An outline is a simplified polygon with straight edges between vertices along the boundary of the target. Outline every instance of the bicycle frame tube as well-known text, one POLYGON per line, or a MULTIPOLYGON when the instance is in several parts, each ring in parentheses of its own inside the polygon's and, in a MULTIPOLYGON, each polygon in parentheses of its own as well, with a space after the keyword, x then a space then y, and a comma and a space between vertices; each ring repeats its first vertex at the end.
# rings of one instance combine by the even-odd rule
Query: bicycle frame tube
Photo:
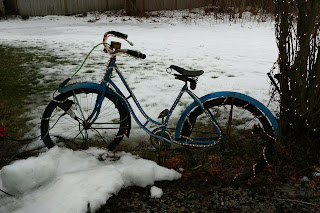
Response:
MULTIPOLYGON (((220 127, 218 123, 211 112, 210 111, 205 109, 204 106, 201 101, 192 91, 188 90, 188 94, 194 99, 195 103, 199 106, 209 119, 219 136, 219 138, 216 142, 215 140, 214 143, 216 143, 222 140, 223 138, 222 132, 220 127)), ((213 142, 208 141, 202 141, 202 143, 210 144, 213 142)), ((209 139, 207 137, 201 138, 198 137, 197 140, 205 139, 209 139)))
MULTIPOLYGON (((211 113, 205 109, 200 100, 193 92, 188 89, 187 83, 183 86, 174 102, 169 111, 164 123, 161 123, 154 120, 147 115, 141 106, 139 102, 135 96, 133 92, 124 78, 121 72, 117 66, 114 59, 110 59, 110 60, 107 66, 107 71, 105 76, 101 84, 107 84, 108 88, 109 88, 121 98, 126 105, 130 112, 134 118, 138 125, 151 135, 155 136, 146 126, 150 122, 158 126, 162 127, 161 137, 164 137, 170 117, 181 99, 182 95, 186 92, 203 111, 209 119, 217 132, 221 133, 220 127, 215 119, 211 113), (121 91, 112 80, 110 77, 114 69, 118 75, 129 93, 129 97, 125 97, 121 91), (147 121, 143 124, 139 119, 128 101, 131 97, 141 113, 147 121)), ((100 100, 98 96, 96 107, 99 108, 103 99, 100 100)), ((93 121, 96 119, 99 114, 99 110, 95 110, 92 114, 96 113, 96 117, 93 121)), ((167 139, 162 138, 168 142, 173 142, 167 139)), ((209 144, 213 142, 206 141, 205 143, 209 144)), ((177 140, 180 138, 173 138, 173 140, 177 140)), ((220 133, 220 138, 221 140, 222 135, 220 133)))
MULTIPOLYGON (((154 120, 147 115, 141 106, 131 89, 126 81, 123 76, 119 69, 115 63, 115 61, 111 59, 109 62, 106 75, 104 79, 104 83, 105 82, 111 86, 110 89, 114 89, 114 92, 118 94, 126 103, 131 110, 133 115, 136 117, 129 102, 128 103, 128 99, 133 98, 134 101, 139 110, 142 114, 147 120, 147 122, 151 122, 157 125, 162 125, 162 124, 154 120), (118 75, 125 86, 128 92, 129 92, 129 96, 127 97, 125 97, 123 93, 121 91, 112 80, 110 77, 113 70, 115 70, 118 75)), ((144 127, 146 125, 145 123, 144 127)))
MULTIPOLYGON (((171 108, 165 121, 161 134, 161 136, 164 136, 165 131, 167 127, 169 119, 175 108, 179 102, 183 94, 186 92, 202 110, 206 115, 207 116, 217 132, 218 132, 220 137, 219 140, 219 142, 222 138, 222 136, 220 128, 217 122, 211 112, 205 109, 200 100, 193 92, 188 89, 187 84, 186 82, 171 108)), ((211 142, 205 141, 204 143, 202 140, 202 143, 209 144, 213 142, 211 142)), ((174 140, 178 140, 180 138, 173 138, 174 140)), ((196 142, 199 143, 199 141, 196 142)))
MULTIPOLYGON (((100 94, 98 94, 94 109, 92 113, 90 115, 87 120, 88 125, 90 125, 94 123, 97 119, 98 118, 100 113, 101 107, 104 97, 105 93, 107 89, 106 81, 104 80, 102 80, 100 90, 101 91, 100 94), (94 118, 93 119, 93 120, 90 119, 94 118)), ((113 68, 109 66, 110 64, 110 62, 109 62, 106 73, 104 79, 106 79, 110 78, 112 71, 113 68)))
POLYGON ((104 97, 104 95, 106 91, 106 84, 102 84, 101 91, 102 92, 98 95, 97 100, 95 104, 94 110, 88 118, 87 121, 88 122, 91 124, 95 122, 99 116, 102 102, 104 97), (91 122, 91 118, 92 119, 94 115, 96 116, 94 118, 91 122))

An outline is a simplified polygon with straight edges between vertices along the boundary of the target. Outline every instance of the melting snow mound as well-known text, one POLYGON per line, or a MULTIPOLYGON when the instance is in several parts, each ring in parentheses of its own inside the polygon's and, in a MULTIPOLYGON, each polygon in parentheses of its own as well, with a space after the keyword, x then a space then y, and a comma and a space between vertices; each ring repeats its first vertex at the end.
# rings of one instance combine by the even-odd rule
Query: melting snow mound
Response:
POLYGON ((175 180, 180 178, 181 174, 173 170, 162 167, 152 161, 143 159, 125 152, 115 153, 96 148, 80 151, 74 151, 64 148, 54 147, 48 151, 39 155, 39 157, 34 157, 24 160, 20 160, 2 168, 0 172, 0 187, 2 184, 3 189, 15 195, 15 197, 10 197, 0 192, 0 212, 62 212, 86 212, 89 202, 91 211, 95 211, 109 199, 113 195, 118 193, 121 188, 134 185, 144 187, 148 185, 153 185, 154 181, 171 180, 175 180))
POLYGON ((151 196, 153 198, 162 198, 160 197, 164 194, 163 193, 162 189, 155 186, 152 186, 150 190, 151 196))

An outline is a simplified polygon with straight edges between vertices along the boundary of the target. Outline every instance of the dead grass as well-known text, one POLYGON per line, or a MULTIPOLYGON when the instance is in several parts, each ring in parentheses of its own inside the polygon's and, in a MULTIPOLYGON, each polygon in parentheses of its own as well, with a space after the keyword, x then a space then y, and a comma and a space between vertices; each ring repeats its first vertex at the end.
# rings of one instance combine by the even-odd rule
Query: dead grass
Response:
POLYGON ((274 5, 273 0, 215 0, 212 5, 206 8, 205 11, 208 13, 212 12, 217 13, 226 13, 233 14, 238 13, 242 14, 244 12, 249 12, 255 15, 256 15, 260 12, 267 13, 274 13, 275 9, 274 5))

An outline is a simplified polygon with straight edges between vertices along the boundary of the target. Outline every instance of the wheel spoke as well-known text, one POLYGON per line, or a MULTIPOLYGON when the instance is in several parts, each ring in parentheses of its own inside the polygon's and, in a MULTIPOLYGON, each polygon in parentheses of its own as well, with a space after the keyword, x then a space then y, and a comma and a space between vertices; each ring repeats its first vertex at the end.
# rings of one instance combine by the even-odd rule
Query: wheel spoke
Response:
POLYGON ((76 103, 78 106, 80 110, 83 120, 85 124, 86 126, 87 124, 87 122, 82 109, 80 104, 79 103, 77 96, 74 91, 73 89, 73 95, 74 99, 76 102, 76 103))
MULTIPOLYGON (((212 114, 221 128, 224 136, 221 146, 217 146, 217 149, 210 149, 207 151, 201 151, 201 156, 200 160, 203 161, 206 156, 209 158, 215 156, 219 161, 211 164, 215 167, 219 168, 222 176, 230 178, 232 180, 236 175, 252 173, 254 167, 256 172, 260 170, 269 163, 272 158, 274 138, 275 133, 270 122, 257 107, 250 103, 243 100, 231 97, 221 97, 205 102, 205 106, 212 114), (271 137, 267 137, 268 132, 271 137), (270 156, 265 156, 267 152, 270 156), (226 147, 224 143, 226 140, 226 147)), ((202 112, 199 108, 194 108, 187 116, 184 122, 181 132, 181 137, 186 139, 186 145, 191 141, 193 146, 197 146, 197 141, 203 140, 207 137, 213 144, 215 139, 219 135, 216 130, 209 125, 210 121, 202 112)))
POLYGON ((77 146, 76 148, 93 145, 96 146, 103 146, 112 143, 114 148, 119 143, 129 128, 126 123, 131 118, 122 104, 115 105, 117 99, 109 94, 106 94, 100 108, 100 114, 90 128, 88 125, 88 119, 90 115, 94 110, 97 98, 100 91, 92 89, 77 89, 59 95, 56 99, 58 101, 52 101, 48 106, 43 115, 44 118, 50 118, 41 122, 41 133, 43 137, 43 141, 49 149, 56 144, 51 140, 55 137, 59 139, 63 139, 63 142, 72 146, 77 146), (74 105, 70 107, 75 115, 74 118, 68 115, 62 110, 56 110, 58 104, 67 100, 73 101, 74 105))

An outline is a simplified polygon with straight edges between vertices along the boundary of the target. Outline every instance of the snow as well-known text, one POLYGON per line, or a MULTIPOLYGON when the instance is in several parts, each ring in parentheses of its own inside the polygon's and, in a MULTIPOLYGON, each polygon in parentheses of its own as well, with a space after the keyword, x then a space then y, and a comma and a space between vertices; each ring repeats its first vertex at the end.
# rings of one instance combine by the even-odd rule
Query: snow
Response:
MULTIPOLYGON (((118 193, 121 188, 135 185, 142 187, 149 185, 153 185, 155 181, 170 180, 175 180, 180 178, 181 174, 173 170, 162 167, 152 161, 146 160, 125 152, 115 153, 101 149, 93 148, 83 151, 74 151, 63 148, 55 147, 37 157, 33 157, 25 160, 16 161, 9 165, 4 167, 0 172, 0 188, 10 193, 15 195, 15 197, 9 197, 0 192, 0 212, 53 212, 87 212, 88 202, 92 211, 96 210, 108 200, 113 195, 118 193)), ((155 196, 159 196, 160 192, 156 189, 155 196)))
POLYGON ((1 177, 3 184, 4 188, 6 188, 9 193, 16 194, 26 192, 43 184, 50 181, 56 175, 56 171, 58 161, 55 161, 52 157, 52 155, 43 155, 37 158, 31 157, 25 161, 15 161, 12 165, 3 167, 1 171, 1 177))
POLYGON ((155 186, 152 186, 150 190, 151 196, 151 198, 162 198, 160 197, 164 194, 163 193, 162 189, 155 186))
MULTIPOLYGON (((48 68, 45 63, 39 71, 47 79, 53 79, 60 82, 69 77, 76 71, 91 48, 101 42, 105 32, 112 30, 128 34, 129 38, 135 45, 133 49, 139 50, 147 55, 146 60, 138 60, 125 56, 116 57, 118 65, 145 111, 151 118, 156 118, 163 109, 170 108, 183 84, 164 71, 173 64, 189 69, 201 69, 206 71, 199 79, 195 92, 199 97, 215 91, 233 91, 245 93, 266 104, 269 99, 269 84, 266 74, 276 60, 278 53, 274 33, 274 23, 270 21, 265 22, 243 21, 235 23, 216 21, 211 16, 206 17, 189 14, 192 18, 186 20, 182 18, 186 11, 163 12, 165 16, 154 18, 136 18, 111 15, 100 15, 100 20, 90 22, 95 16, 90 13, 87 17, 63 16, 32 17, 27 20, 15 18, 0 21, 0 45, 31 47, 30 51, 37 54, 50 53, 63 59, 69 60, 71 64, 58 64, 54 67, 48 68)), ((159 166, 154 162, 142 159, 127 153, 112 153, 104 150, 92 148, 85 151, 73 151, 56 147, 36 157, 14 162, 0 170, 0 188, 17 196, 10 197, 0 192, 0 212, 86 212, 89 203, 92 211, 98 209, 111 196, 118 193, 121 188, 135 185, 143 187, 153 185, 154 181, 173 180, 182 177, 179 173, 159 166)), ((95 50, 82 71, 72 81, 100 81, 103 76, 108 56, 101 51, 102 47, 95 50), (93 70, 93 73, 87 74, 85 70, 93 70)), ((150 137, 133 122, 130 138, 123 142, 132 144, 150 137)), ((46 104, 31 108, 34 120, 30 121, 37 126, 28 135, 38 135, 40 119, 46 104)), ((168 127, 174 127, 181 113, 192 100, 184 95, 182 101, 178 106, 168 127)), ((162 189, 152 187, 151 196, 162 196, 162 189)), ((26 148, 35 148, 43 144, 40 140, 26 148)), ((37 97, 50 101, 51 97, 49 93, 44 97, 37 97)), ((120 83, 120 79, 115 76, 113 81, 120 83)), ((123 42, 123 48, 132 48, 123 42)), ((120 89, 124 89, 124 85, 119 84, 120 89)))
POLYGON ((310 181, 308 177, 307 176, 303 176, 300 181, 305 182, 309 182, 310 181))
MULTIPOLYGON (((60 82, 69 77, 77 70, 85 57, 92 47, 101 42, 105 32, 112 30, 128 34, 128 39, 134 43, 134 48, 122 41, 122 48, 134 49, 139 50, 147 55, 146 60, 137 60, 127 56, 117 56, 117 63, 140 103, 148 115, 156 120, 160 112, 166 108, 170 108, 184 83, 165 72, 166 68, 173 64, 189 69, 201 69, 206 72, 199 78, 195 92, 199 97, 217 91, 231 91, 242 92, 255 98, 267 105, 269 98, 269 82, 266 74, 270 69, 277 58, 278 53, 274 33, 274 25, 273 21, 260 22, 248 21, 232 22, 216 21, 210 16, 198 16, 194 14, 187 14, 187 11, 170 11, 157 18, 138 18, 110 15, 100 15, 100 19, 95 22, 88 22, 96 17, 91 13, 87 17, 61 16, 32 17, 27 20, 14 19, 0 20, 0 44, 30 47, 39 47, 43 50, 36 50, 38 54, 51 53, 65 59, 70 60, 70 64, 58 64, 50 69, 45 66, 38 71, 50 79, 55 79, 60 82), (185 20, 181 17, 188 15, 193 18, 185 20)), ((108 57, 102 50, 102 46, 95 50, 83 69, 72 80, 79 81, 88 80, 96 82, 102 79, 108 57), (95 72, 89 74, 85 73, 87 69, 95 72)), ((149 136, 133 121, 130 139, 126 139, 128 144, 136 144, 136 141, 148 140, 149 136)), ((182 103, 178 105, 168 126, 174 127, 181 113, 192 100, 185 94, 182 98, 182 103)), ((46 105, 41 105, 33 108, 33 123, 37 125, 46 105)), ((115 76, 113 80, 124 90, 119 78, 115 76)), ((31 132, 36 136, 39 132, 39 125, 31 132)), ((44 99, 50 101, 50 94, 46 95, 44 99)), ((139 112, 137 117, 145 121, 139 112)), ((37 145, 30 145, 35 147, 43 143, 39 140, 37 145)))

